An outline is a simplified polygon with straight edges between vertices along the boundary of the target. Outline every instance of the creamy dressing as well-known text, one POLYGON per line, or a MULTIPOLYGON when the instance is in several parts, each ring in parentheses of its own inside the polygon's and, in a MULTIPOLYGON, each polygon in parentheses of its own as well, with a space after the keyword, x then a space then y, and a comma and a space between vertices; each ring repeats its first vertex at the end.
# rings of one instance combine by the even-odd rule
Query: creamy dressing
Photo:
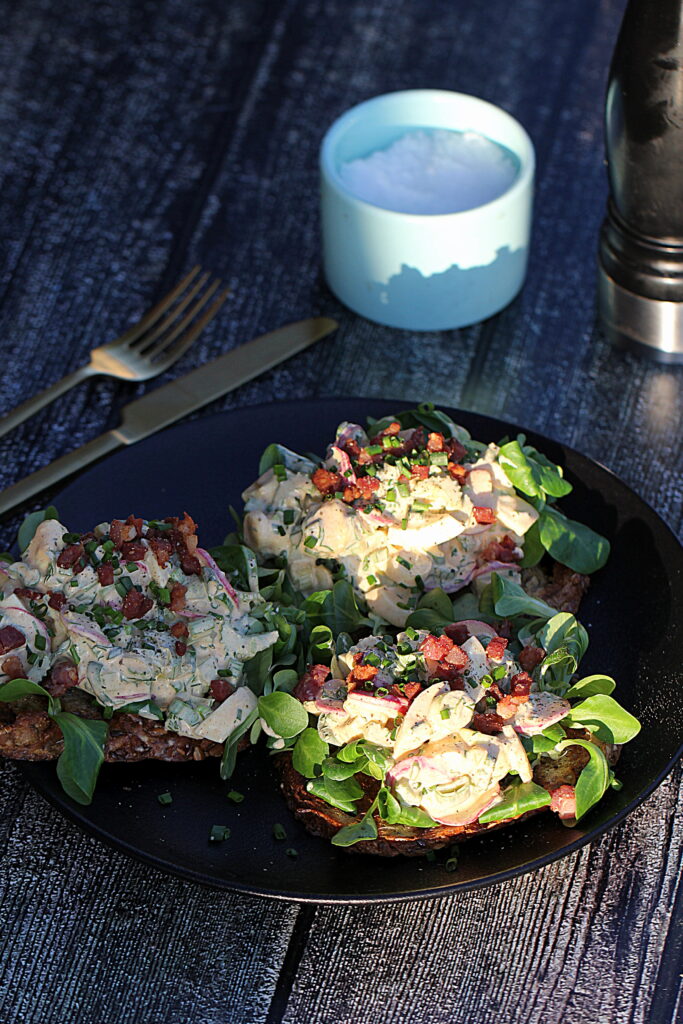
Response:
MULTIPOLYGON (((313 463, 306 473, 299 462, 294 469, 283 465, 271 468, 243 493, 245 541, 265 558, 285 556, 291 583, 306 595, 332 586, 334 571, 346 576, 374 614, 395 626, 403 626, 423 590, 440 586, 453 593, 476 579, 491 560, 485 555, 492 542, 507 537, 520 558, 524 536, 539 516, 534 508, 517 495, 498 460, 499 448, 490 444, 475 461, 462 463, 467 476, 463 485, 450 474, 444 452, 421 453, 430 462, 414 474, 408 456, 392 458, 389 446, 382 461, 370 467, 377 485, 367 502, 345 500, 342 491, 324 496, 312 481, 313 463), (494 522, 481 524, 479 509, 490 510, 494 522)), ((342 477, 341 488, 358 483, 348 455, 335 443, 330 446, 324 467, 342 477)), ((351 438, 365 450, 371 443, 360 425, 344 423, 338 428, 336 440, 341 445, 351 438)), ((519 578, 514 561, 501 571, 519 578)), ((403 439, 413 431, 401 431, 397 439, 403 439)), ((460 427, 458 436, 469 438, 460 427)))

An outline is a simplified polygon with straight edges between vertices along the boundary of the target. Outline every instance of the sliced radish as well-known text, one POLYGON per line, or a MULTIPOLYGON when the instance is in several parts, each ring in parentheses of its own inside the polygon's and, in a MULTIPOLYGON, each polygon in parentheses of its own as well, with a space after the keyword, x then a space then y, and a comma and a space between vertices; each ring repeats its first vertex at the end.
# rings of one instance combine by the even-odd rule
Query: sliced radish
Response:
POLYGON ((568 701, 550 693, 529 693, 529 700, 520 705, 512 723, 515 731, 525 736, 532 736, 537 735, 547 728, 563 719, 568 713, 571 707, 568 701))
POLYGON ((225 575, 220 569, 209 553, 205 550, 198 547, 196 550, 196 555, 213 572, 219 582, 236 606, 240 605, 237 594, 225 575))

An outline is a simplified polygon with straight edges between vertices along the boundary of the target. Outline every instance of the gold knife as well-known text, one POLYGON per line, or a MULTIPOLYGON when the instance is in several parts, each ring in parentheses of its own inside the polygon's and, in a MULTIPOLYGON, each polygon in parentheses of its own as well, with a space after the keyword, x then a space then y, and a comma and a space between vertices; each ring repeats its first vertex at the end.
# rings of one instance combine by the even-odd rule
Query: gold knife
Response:
POLYGON ((247 382, 334 331, 339 325, 331 318, 319 317, 304 320, 290 324, 245 343, 206 364, 126 405, 122 410, 120 425, 38 470, 0 493, 0 514, 6 512, 99 458, 123 446, 129 445, 145 438, 247 382))

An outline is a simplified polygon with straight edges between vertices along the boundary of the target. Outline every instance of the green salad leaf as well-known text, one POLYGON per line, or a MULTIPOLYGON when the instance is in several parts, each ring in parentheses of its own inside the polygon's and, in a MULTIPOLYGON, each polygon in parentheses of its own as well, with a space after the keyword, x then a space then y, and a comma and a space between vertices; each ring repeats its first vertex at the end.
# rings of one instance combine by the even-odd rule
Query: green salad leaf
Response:
POLYGON ((578 573, 591 574, 604 566, 609 556, 610 550, 609 541, 585 525, 570 519, 553 507, 545 505, 542 509, 538 523, 540 541, 544 548, 554 559, 578 573))
POLYGON ((239 742, 246 733, 251 731, 253 726, 258 722, 258 711, 255 707, 239 724, 226 740, 224 746, 220 767, 220 775, 221 779, 226 780, 232 776, 235 768, 239 742))
POLYGON ((573 707, 564 720, 573 726, 583 726, 588 729, 603 741, 612 744, 622 744, 628 742, 638 734, 641 728, 639 721, 631 714, 623 708, 609 694, 597 693, 587 698, 573 707))
POLYGON ((59 519, 58 510, 52 505, 44 509, 30 513, 24 520, 18 531, 17 541, 20 551, 24 553, 32 540, 38 527, 43 521, 59 519))
POLYGON ((517 817, 524 813, 551 804, 551 796, 547 791, 533 782, 513 784, 506 790, 501 802, 484 811, 479 817, 479 822, 483 823, 499 821, 509 818, 517 817))
POLYGON ((614 691, 616 684, 614 680, 608 676, 598 674, 585 677, 574 683, 564 695, 568 699, 589 697, 598 694, 610 694, 614 691))
POLYGON ((351 584, 345 580, 338 580, 331 589, 316 592, 303 600, 302 607, 305 617, 305 623, 310 635, 316 626, 327 626, 335 636, 340 633, 353 633, 364 627, 371 626, 370 620, 361 613, 351 584))
POLYGON ((588 763, 582 770, 575 787, 577 813, 575 817, 577 821, 585 815, 602 797, 608 788, 610 781, 609 767, 604 754, 600 748, 591 742, 577 739, 569 739, 558 745, 558 749, 562 750, 573 745, 581 746, 588 751, 590 759, 588 763))
POLYGON ((63 788, 68 795, 79 804, 86 805, 91 803, 93 794, 100 768, 104 760, 104 747, 107 739, 108 729, 106 722, 84 719, 67 712, 61 711, 51 716, 61 730, 64 740, 64 749, 57 762, 56 770, 63 788))
POLYGON ((308 792, 340 810, 355 814, 357 801, 362 797, 363 791, 359 783, 353 776, 343 780, 334 780, 324 775, 308 781, 306 788, 308 792))
POLYGON ((557 614, 557 610, 541 600, 532 597, 525 592, 521 586, 510 579, 494 572, 491 576, 491 582, 482 593, 481 603, 486 611, 486 596, 499 618, 514 618, 518 616, 531 616, 545 620, 551 619, 557 614))
POLYGON ((323 762, 329 753, 329 744, 321 738, 316 728, 308 727, 301 732, 292 751, 292 763, 295 770, 300 774, 309 779, 316 777, 316 769, 322 766, 323 762))
POLYGON ((285 739, 291 739, 308 727, 308 714, 300 701, 288 693, 279 690, 258 698, 258 714, 278 737, 285 739))
POLYGON ((561 468, 553 463, 531 446, 524 444, 524 435, 519 435, 517 439, 501 446, 499 450, 499 462, 513 485, 525 495, 533 497, 543 497, 547 495, 554 497, 561 497, 571 492, 573 486, 564 479, 561 468))

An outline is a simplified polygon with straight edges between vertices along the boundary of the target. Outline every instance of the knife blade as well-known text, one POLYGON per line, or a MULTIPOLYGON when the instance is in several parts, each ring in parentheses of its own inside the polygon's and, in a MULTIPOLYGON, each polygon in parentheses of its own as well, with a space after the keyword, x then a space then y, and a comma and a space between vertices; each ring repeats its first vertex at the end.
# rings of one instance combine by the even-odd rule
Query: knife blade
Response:
POLYGON ((302 320, 272 331, 246 343, 129 403, 122 408, 120 425, 52 462, 0 493, 0 514, 7 512, 44 489, 59 482, 69 475, 121 447, 136 443, 260 375, 335 330, 339 325, 330 318, 320 317, 302 320))

